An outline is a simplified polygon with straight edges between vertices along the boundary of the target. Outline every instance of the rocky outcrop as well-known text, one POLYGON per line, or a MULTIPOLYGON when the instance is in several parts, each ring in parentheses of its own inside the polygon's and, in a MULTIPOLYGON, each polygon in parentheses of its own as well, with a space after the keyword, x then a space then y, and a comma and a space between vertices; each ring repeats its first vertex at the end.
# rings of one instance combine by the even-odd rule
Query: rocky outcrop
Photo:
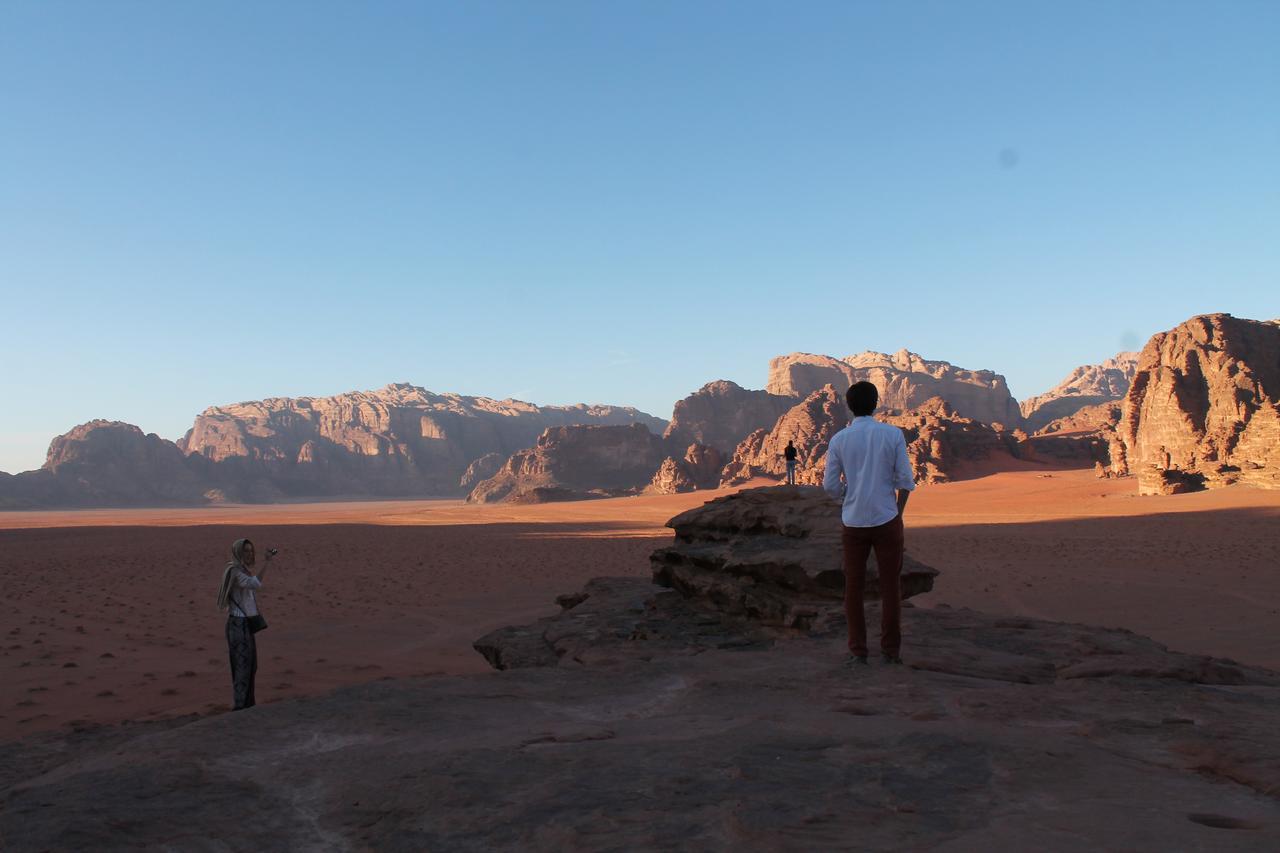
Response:
POLYGON ((136 426, 116 421, 96 420, 78 426, 53 440, 47 453, 45 465, 40 470, 9 476, 0 481, 0 507, 15 508, 58 506, 137 506, 192 505, 206 502, 206 495, 213 487, 210 467, 201 460, 191 460, 173 443, 153 434, 145 434, 136 426))
POLYGON ((805 400, 789 409, 769 430, 757 430, 740 443, 722 473, 723 485, 737 485, 758 476, 783 477, 786 470, 784 452, 788 441, 793 441, 797 451, 796 482, 802 484, 820 484, 823 476, 826 450, 831 437, 849 423, 849 412, 843 395, 830 385, 809 394, 805 400))
MULTIPOLYGON (((903 412, 890 410, 877 415, 879 420, 902 428, 917 483, 936 483, 976 476, 1011 467, 1016 460, 1028 455, 1026 436, 1020 431, 1004 431, 957 414, 945 401, 935 397, 916 409, 903 412)), ((783 450, 790 439, 798 450, 797 483, 815 485, 822 484, 827 448, 832 437, 849 423, 849 413, 843 395, 829 385, 793 408, 770 431, 758 430, 740 444, 722 474, 722 485, 738 485, 757 477, 782 478, 786 472, 783 450)))
POLYGON ((766 638, 746 620, 732 620, 634 577, 589 583, 580 604, 526 630, 523 654, 514 635, 493 639, 496 655, 547 664, 474 675, 387 680, 339 689, 323 697, 260 704, 250 711, 80 731, 4 744, 0 768, 0 832, 6 851, 147 849, 434 850, 885 850, 1280 849, 1280 754, 1274 733, 1280 725, 1275 674, 1212 658, 1181 654, 1126 631, 948 610, 903 609, 904 666, 843 667, 841 634, 766 638), (252 814, 252 839, 235 832, 252 814))
POLYGON ((514 453, 494 476, 477 484, 466 500, 473 503, 514 502, 537 502, 635 494, 649 483, 666 456, 666 443, 640 423, 629 426, 570 426, 547 429, 538 439, 534 447, 514 453))
POLYGON ((434 393, 410 384, 393 384, 374 392, 353 392, 325 398, 278 398, 207 409, 181 443, 186 451, 271 482, 288 495, 373 494, 386 496, 455 494, 470 463, 493 452, 505 457, 530 445, 549 427, 582 424, 618 425, 639 424, 657 433, 665 429, 665 422, 631 408, 604 406, 540 407, 519 401, 434 393))
POLYGON ((721 380, 709 383, 694 393, 676 403, 665 437, 676 447, 700 444, 713 448, 728 456, 740 442, 757 429, 768 429, 796 402, 793 398, 756 390, 748 390, 730 381, 721 380))
POLYGON ((645 491, 650 494, 672 494, 688 492, 700 489, 713 489, 717 487, 725 459, 717 449, 698 444, 688 446, 682 458, 667 457, 661 464, 645 491))
POLYGON ((1069 418, 1087 407, 1094 407, 1124 400, 1136 370, 1138 352, 1125 352, 1096 365, 1086 365, 1075 368, 1066 378, 1050 391, 1022 401, 1020 408, 1025 421, 1024 427, 1027 432, 1034 433, 1046 428, 1054 422, 1069 418))
POLYGON ((1133 383, 1125 402, 1118 432, 1125 451, 1127 468, 1137 475, 1140 494, 1167 494, 1240 482, 1267 488, 1280 488, 1280 325, 1237 318, 1226 313, 1194 317, 1169 331, 1153 336, 1141 353, 1133 383))
POLYGON ((917 408, 936 396, 943 399, 961 416, 989 424, 999 424, 1011 428, 1021 426, 1022 416, 1003 376, 987 370, 974 371, 957 367, 945 361, 930 361, 904 349, 893 354, 866 352, 841 359, 798 352, 771 360, 767 390, 773 394, 804 398, 830 384, 842 394, 855 381, 872 381, 879 389, 881 406, 886 409, 907 410, 917 408))
POLYGON ((118 422, 92 421, 54 440, 42 470, 0 477, 0 508, 198 504, 220 500, 267 502, 288 498, 363 495, 413 498, 468 493, 477 482, 493 475, 512 452, 532 445, 549 426, 580 424, 639 425, 652 432, 661 432, 667 423, 631 408, 587 405, 540 407, 518 401, 435 393, 401 383, 372 392, 356 392, 323 398, 279 398, 207 409, 183 439, 174 443, 118 422))
MULTIPOLYGON (((819 488, 802 486, 780 486, 741 490, 676 516, 667 523, 675 532, 674 545, 654 551, 651 560, 654 582, 710 604, 717 611, 746 617, 767 626, 810 629, 838 614, 843 592, 840 506, 819 488)), ((931 590, 937 571, 906 556, 900 579, 904 599, 931 590)), ((878 580, 873 557, 867 576, 867 597, 878 597, 878 580)))
POLYGON ((470 463, 459 482, 459 487, 469 493, 480 482, 496 475, 506 461, 506 457, 499 453, 488 453, 470 463))

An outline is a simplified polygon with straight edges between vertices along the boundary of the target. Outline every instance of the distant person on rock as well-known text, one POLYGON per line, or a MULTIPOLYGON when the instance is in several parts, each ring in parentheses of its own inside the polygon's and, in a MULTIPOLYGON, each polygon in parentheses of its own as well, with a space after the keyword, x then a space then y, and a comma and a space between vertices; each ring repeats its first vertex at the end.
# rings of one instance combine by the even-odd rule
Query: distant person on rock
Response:
POLYGON ((792 441, 789 440, 784 450, 784 454, 786 466, 786 476, 788 485, 795 485, 795 472, 797 461, 797 451, 792 441))
POLYGON ((872 415, 878 405, 878 390, 871 382, 859 381, 849 389, 845 398, 854 418, 850 424, 830 439, 823 486, 829 495, 842 501, 842 534, 845 593, 844 601, 848 627, 849 664, 866 664, 868 655, 864 606, 866 564, 870 552, 874 549, 879 570, 879 586, 882 614, 880 647, 884 663, 901 664, 900 581, 904 547, 903 512, 915 483, 903 433, 897 427, 876 421, 872 415))
MULTIPOLYGON (((255 564, 255 551, 253 543, 247 539, 239 539, 231 546, 233 560, 226 566, 217 599, 218 609, 228 609, 228 617, 225 630, 228 646, 233 688, 234 711, 255 706, 255 680, 257 668, 256 633, 266 627, 266 621, 258 610, 255 592, 261 588, 267 568, 266 564, 254 575, 251 571, 255 564)), ((266 555, 266 563, 270 562, 276 551, 269 548, 266 555)))

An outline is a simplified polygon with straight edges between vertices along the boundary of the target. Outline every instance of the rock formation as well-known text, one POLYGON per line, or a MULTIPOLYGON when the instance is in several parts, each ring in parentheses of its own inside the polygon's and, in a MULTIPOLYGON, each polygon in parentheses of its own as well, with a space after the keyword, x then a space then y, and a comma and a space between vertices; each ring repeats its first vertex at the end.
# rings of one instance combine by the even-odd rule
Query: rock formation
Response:
POLYGON ((674 447, 682 447, 697 443, 713 448, 728 456, 740 442, 757 429, 769 429, 796 401, 791 397, 772 394, 767 391, 747 390, 733 382, 722 380, 709 383, 694 393, 676 403, 665 436, 674 447))
MULTIPOLYGON (((654 582, 709 603, 718 611, 747 617, 768 626, 810 629, 819 618, 829 620, 839 608, 845 586, 841 560, 841 528, 839 504, 815 486, 777 486, 742 490, 676 516, 667 523, 676 532, 674 545, 654 551, 651 559, 654 582)), ((900 579, 904 599, 931 590, 937 571, 906 556, 900 579)), ((878 597, 878 578, 872 557, 867 578, 867 597, 878 597)))
POLYGON ((53 440, 45 466, 37 471, 0 477, 0 508, 198 504, 220 500, 263 502, 287 498, 356 495, 419 497, 464 494, 481 480, 493 475, 511 452, 531 446, 547 427, 580 424, 637 425, 661 433, 666 422, 630 408, 607 406, 535 406, 524 402, 434 393, 403 383, 371 392, 356 392, 323 398, 279 398, 207 409, 183 439, 174 443, 117 422, 93 421, 53 440))
POLYGON ((1075 368, 1066 378, 1050 391, 1024 400, 1020 405, 1027 433, 1036 433, 1053 422, 1069 417, 1086 408, 1123 400, 1131 384, 1136 368, 1138 352, 1124 352, 1097 365, 1086 365, 1075 368))
POLYGON ((892 354, 866 352, 841 359, 826 356, 797 353, 771 360, 767 390, 774 394, 796 397, 806 397, 826 385, 832 385, 842 394, 853 382, 866 380, 876 384, 880 392, 881 406, 887 409, 908 410, 917 408, 933 397, 942 398, 961 416, 989 424, 999 424, 1011 428, 1021 426, 1022 416, 1003 376, 987 370, 974 371, 956 367, 945 361, 930 361, 904 349, 892 354))
POLYGON ((793 441, 797 450, 796 482, 802 484, 820 484, 823 476, 826 450, 831 437, 848 424, 849 412, 842 393, 829 385, 811 393, 804 401, 795 405, 779 418, 772 428, 755 431, 739 444, 722 474, 722 482, 727 485, 741 484, 757 476, 781 477, 785 475, 785 459, 783 454, 788 441, 793 441))
POLYGON ((114 421, 96 420, 78 426, 52 441, 42 469, 0 479, 0 507, 11 508, 58 506, 144 506, 198 504, 206 502, 205 494, 213 487, 208 468, 201 460, 189 460, 175 444, 154 434, 145 434, 136 426, 114 421))
POLYGON ((187 451, 220 463, 228 461, 244 471, 266 477, 288 495, 368 494, 385 495, 454 495, 469 464, 490 452, 505 456, 529 446, 549 427, 578 424, 641 425, 660 433, 666 423, 629 407, 595 406, 541 407, 518 401, 433 393, 409 384, 393 384, 374 392, 353 392, 325 398, 279 398, 207 409, 180 444, 187 451))
POLYGON ((645 491, 651 494, 672 494, 704 489, 713 489, 717 487, 725 460, 719 450, 699 444, 692 444, 686 450, 682 458, 668 457, 663 461, 645 491))
MULTIPOLYGON (((1025 435, 1018 431, 1004 431, 957 414, 945 401, 935 397, 918 408, 904 412, 891 410, 877 415, 880 420, 902 428, 917 483, 936 483, 976 476, 1011 466, 1013 462, 1027 454, 1025 435)), ((791 409, 770 431, 758 430, 741 443, 721 476, 723 485, 741 484, 759 476, 781 478, 786 471, 782 453, 788 440, 793 440, 799 453, 796 483, 816 485, 822 483, 829 440, 848 424, 849 414, 843 395, 828 385, 791 409)))
POLYGON ((1267 488, 1280 488, 1280 325, 1236 318, 1226 313, 1196 316, 1169 331, 1153 336, 1141 353, 1132 386, 1125 401, 1118 432, 1125 451, 1127 468, 1137 475, 1140 494, 1170 493, 1239 482, 1267 488))
POLYGON ((549 428, 538 439, 534 447, 514 453, 494 476, 477 484, 466 500, 476 503, 511 502, 537 502, 611 496, 636 493, 650 482, 666 455, 666 443, 639 423, 628 426, 570 426, 549 428))

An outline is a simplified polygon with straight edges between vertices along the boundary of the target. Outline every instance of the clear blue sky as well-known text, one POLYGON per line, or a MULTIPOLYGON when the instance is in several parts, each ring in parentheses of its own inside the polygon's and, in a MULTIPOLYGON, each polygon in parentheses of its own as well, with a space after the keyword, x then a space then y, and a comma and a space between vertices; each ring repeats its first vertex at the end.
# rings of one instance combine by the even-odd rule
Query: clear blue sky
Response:
POLYGON ((673 401, 716 377, 762 388, 769 357, 796 350, 834 354, 899 348, 1005 374, 1018 398, 1044 391, 1076 364, 1098 361, 1194 314, 1218 310, 1262 319, 1280 315, 1280 2, 595 2, 7 2, 0 5, 0 303, 3 307, 0 470, 38 467, 50 437, 92 417, 118 418, 176 439, 204 406, 275 395, 319 395, 407 380, 440 391, 526 398, 539 403, 619 402, 668 416, 673 401))

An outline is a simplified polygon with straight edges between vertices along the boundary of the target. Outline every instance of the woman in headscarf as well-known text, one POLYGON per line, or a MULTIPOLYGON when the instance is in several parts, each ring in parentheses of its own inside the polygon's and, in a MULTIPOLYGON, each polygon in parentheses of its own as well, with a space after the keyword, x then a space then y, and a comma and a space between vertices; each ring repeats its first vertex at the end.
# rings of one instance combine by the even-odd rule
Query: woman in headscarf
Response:
MULTIPOLYGON (((255 592, 261 588, 267 565, 262 566, 256 576, 250 571, 255 564, 255 551, 253 543, 247 539, 239 539, 232 546, 232 560, 225 569, 217 600, 219 609, 228 609, 226 630, 233 686, 235 711, 255 705, 254 684, 257 667, 255 632, 266 625, 257 608, 255 592)), ((268 563, 275 552, 269 550, 266 557, 268 563)))

